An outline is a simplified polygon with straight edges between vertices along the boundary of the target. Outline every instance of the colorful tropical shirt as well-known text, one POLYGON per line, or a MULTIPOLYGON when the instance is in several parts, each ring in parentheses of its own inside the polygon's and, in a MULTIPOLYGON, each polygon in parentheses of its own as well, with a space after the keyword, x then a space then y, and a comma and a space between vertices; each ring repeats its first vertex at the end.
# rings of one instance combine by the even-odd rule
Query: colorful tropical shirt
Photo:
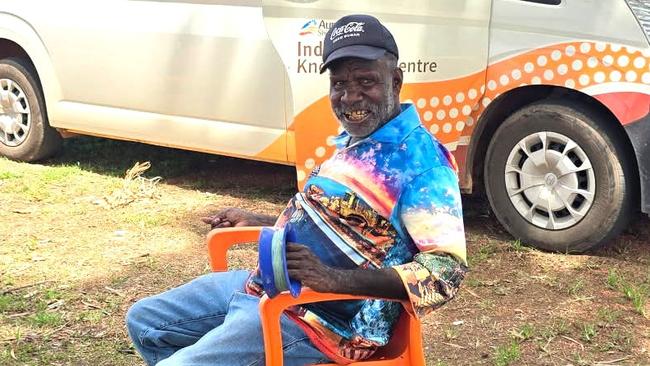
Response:
MULTIPOLYGON (((376 300, 324 302, 294 308, 287 312, 306 332, 314 344, 333 361, 343 364, 367 358, 389 341, 393 327, 404 309, 419 317, 423 316, 444 304, 455 295, 467 269, 465 241, 460 194, 455 163, 452 156, 421 124, 413 105, 402 105, 402 113, 364 139, 350 145, 350 136, 344 132, 335 139, 337 149, 333 156, 313 171, 303 191, 292 198, 276 224, 281 227, 290 222, 296 231, 297 242, 306 245, 328 266, 344 269, 374 269, 392 267, 397 271, 409 296, 410 306, 404 306, 398 301, 376 300)), ((247 292, 257 295, 264 294, 258 274, 254 272, 247 284, 247 292)))

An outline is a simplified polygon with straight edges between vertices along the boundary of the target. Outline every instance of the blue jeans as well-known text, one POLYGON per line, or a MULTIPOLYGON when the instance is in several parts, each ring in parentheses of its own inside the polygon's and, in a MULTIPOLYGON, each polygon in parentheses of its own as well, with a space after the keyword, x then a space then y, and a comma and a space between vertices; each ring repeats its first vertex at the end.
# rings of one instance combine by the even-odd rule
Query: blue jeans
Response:
MULTIPOLYGON (((248 295, 243 292, 245 282, 249 275, 249 271, 232 271, 204 275, 186 284, 158 295, 143 299, 135 303, 129 310, 126 317, 128 332, 136 348, 147 364, 164 366, 179 365, 188 366, 192 365, 229 366, 244 365, 248 366, 265 364, 264 347, 258 307, 259 298, 248 295)), ((284 363, 289 366, 315 364, 328 362, 327 358, 312 344, 304 332, 294 321, 283 315, 281 321, 284 357, 284 363)))

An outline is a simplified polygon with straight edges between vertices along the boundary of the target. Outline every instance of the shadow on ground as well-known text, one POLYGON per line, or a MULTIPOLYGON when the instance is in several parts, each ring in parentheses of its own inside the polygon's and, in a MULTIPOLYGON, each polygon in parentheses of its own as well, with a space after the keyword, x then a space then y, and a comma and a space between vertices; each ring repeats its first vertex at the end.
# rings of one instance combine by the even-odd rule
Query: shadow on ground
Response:
POLYGON ((294 167, 288 166, 176 149, 133 142, 83 136, 64 140, 64 150, 61 154, 44 162, 45 165, 55 166, 62 165, 77 165, 82 169, 103 175, 123 177, 126 171, 137 162, 150 161, 151 167, 144 175, 148 177, 161 176, 165 183, 185 188, 199 190, 212 193, 220 193, 225 190, 232 194, 245 196, 249 198, 253 195, 274 195, 280 198, 291 194, 297 190, 294 167))

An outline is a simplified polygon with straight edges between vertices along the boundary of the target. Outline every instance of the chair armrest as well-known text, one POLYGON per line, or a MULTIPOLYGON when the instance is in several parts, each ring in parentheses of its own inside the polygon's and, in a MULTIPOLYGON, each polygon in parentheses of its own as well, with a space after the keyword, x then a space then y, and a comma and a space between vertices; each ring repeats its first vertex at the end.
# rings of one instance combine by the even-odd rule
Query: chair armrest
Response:
POLYGON ((257 242, 262 227, 230 227, 226 228, 217 228, 210 231, 207 236, 207 242, 210 264, 213 271, 225 271, 228 269, 226 252, 231 246, 244 243, 257 242))
MULTIPOLYGON (((296 298, 292 297, 288 291, 284 291, 271 300, 266 294, 261 298, 259 306, 262 326, 266 358, 266 365, 278 366, 283 364, 283 358, 282 341, 280 323, 280 316, 285 309, 292 306, 325 301, 354 300, 364 300, 376 298, 375 297, 328 293, 320 293, 308 288, 303 287, 300 295, 296 298)), ((404 306, 411 306, 407 300, 401 301, 404 306)))

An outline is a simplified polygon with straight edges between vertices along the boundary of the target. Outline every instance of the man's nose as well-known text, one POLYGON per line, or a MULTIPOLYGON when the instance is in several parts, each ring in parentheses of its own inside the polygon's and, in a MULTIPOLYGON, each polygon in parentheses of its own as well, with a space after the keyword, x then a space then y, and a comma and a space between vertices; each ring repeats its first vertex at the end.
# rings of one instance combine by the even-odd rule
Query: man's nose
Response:
POLYGON ((342 97, 341 98, 341 102, 348 105, 352 105, 357 102, 361 101, 362 97, 361 92, 359 87, 355 85, 349 85, 345 90, 342 97))

